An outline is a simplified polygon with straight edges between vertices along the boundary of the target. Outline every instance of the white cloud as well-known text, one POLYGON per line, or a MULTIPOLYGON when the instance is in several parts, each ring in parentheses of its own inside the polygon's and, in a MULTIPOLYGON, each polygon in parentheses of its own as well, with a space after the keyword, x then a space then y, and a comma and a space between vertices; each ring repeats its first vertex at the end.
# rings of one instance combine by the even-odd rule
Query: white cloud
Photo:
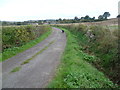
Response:
POLYGON ((56 19, 61 17, 62 18, 74 18, 74 16, 78 16, 79 17, 87 15, 90 15, 91 17, 95 16, 98 17, 98 15, 102 14, 106 11, 110 12, 111 14, 111 18, 116 17, 118 14, 118 0, 82 0, 84 1, 76 0, 7 0, 3 1, 1 0, 0 3, 0 12, 1 10, 2 14, 0 14, 0 19, 2 20, 6 20, 13 21, 18 20, 18 21, 34 19, 34 20, 39 19, 56 19))

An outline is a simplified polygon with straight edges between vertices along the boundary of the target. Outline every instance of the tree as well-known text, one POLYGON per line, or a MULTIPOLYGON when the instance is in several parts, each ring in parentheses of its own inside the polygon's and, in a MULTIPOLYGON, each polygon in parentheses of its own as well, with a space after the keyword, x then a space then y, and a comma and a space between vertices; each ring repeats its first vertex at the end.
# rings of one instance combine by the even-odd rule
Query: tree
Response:
POLYGON ((22 22, 17 22, 17 25, 22 25, 22 22))
POLYGON ((7 25, 9 24, 5 21, 2 21, 2 25, 7 25))
POLYGON ((76 16, 75 15, 74 20, 78 20, 80 19, 76 16))
POLYGON ((95 20, 95 17, 92 17, 94 18, 90 18, 93 20, 95 20))
POLYGON ((106 18, 110 16, 110 13, 109 12, 105 12, 103 15, 103 18, 106 19, 108 19, 106 18))
POLYGON ((60 18, 57 20, 62 21, 62 19, 60 18))
POLYGON ((120 18, 120 14, 116 17, 119 18, 120 18))
POLYGON ((89 20, 90 18, 87 14, 84 18, 84 19, 89 20))
POLYGON ((99 15, 98 18, 100 20, 104 19, 103 18, 103 15, 99 15))
POLYGON ((66 21, 66 19, 63 19, 63 21, 66 21))
POLYGON ((84 19, 84 17, 81 17, 81 19, 84 19))

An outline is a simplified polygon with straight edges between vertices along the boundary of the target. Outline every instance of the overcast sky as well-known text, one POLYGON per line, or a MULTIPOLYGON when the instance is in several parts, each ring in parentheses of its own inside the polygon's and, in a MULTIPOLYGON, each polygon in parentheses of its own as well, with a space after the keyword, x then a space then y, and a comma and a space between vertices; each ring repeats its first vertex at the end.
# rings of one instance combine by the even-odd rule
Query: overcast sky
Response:
POLYGON ((115 18, 118 14, 118 4, 119 0, 0 0, 0 9, 1 13, 0 14, 0 20, 12 21, 16 21, 33 20, 50 19, 57 19, 62 18, 62 19, 66 18, 67 19, 71 18, 71 19, 75 17, 76 16, 80 18, 81 17, 86 16, 84 15, 89 15, 91 17, 95 16, 96 18, 100 15, 102 15, 105 11, 110 12, 111 15, 110 18, 115 18))

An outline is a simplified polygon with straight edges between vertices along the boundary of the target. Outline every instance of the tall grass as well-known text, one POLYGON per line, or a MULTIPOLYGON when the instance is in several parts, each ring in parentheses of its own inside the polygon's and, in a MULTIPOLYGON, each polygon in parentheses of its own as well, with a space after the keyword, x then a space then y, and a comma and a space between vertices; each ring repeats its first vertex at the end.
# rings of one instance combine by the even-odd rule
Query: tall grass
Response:
POLYGON ((91 63, 91 64, 95 65, 98 69, 104 72, 113 82, 119 84, 120 86, 120 66, 119 55, 120 55, 118 51, 119 47, 118 49, 118 40, 120 37, 119 33, 118 35, 118 30, 116 29, 111 31, 109 27, 97 26, 99 25, 95 26, 87 26, 83 25, 79 24, 81 25, 62 25, 59 27, 63 27, 67 29, 73 34, 74 34, 78 42, 80 47, 82 47, 82 50, 86 53, 90 54, 91 55, 95 55, 97 58, 98 59, 91 63), (94 38, 90 38, 85 34, 89 31, 87 30, 91 30, 91 32, 94 36, 94 38))
MULTIPOLYGON (((87 62, 92 62, 96 60, 96 57, 92 55, 88 55, 88 54, 83 52, 83 48, 82 47, 79 43, 77 39, 79 36, 73 34, 67 30, 62 28, 66 32, 67 36, 67 44, 65 50, 65 51, 61 60, 61 63, 58 69, 57 68, 57 73, 55 77, 50 83, 48 86, 50 88, 113 88, 118 87, 115 85, 107 78, 105 76, 102 72, 99 71, 90 64, 87 62)), ((82 33, 79 33, 79 35, 82 35, 82 33)), ((84 41, 84 39, 81 40, 84 41)))
POLYGON ((30 48, 38 43, 47 37, 51 32, 51 27, 49 26, 22 26, 20 27, 3 27, 2 32, 2 40, 3 38, 2 43, 2 61, 3 61, 21 52, 30 48))

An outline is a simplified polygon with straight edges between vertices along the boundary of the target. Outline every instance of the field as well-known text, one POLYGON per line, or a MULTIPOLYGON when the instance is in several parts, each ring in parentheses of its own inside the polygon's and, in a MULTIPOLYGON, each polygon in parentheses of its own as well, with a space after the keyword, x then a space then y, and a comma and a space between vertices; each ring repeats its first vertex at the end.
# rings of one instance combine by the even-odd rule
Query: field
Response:
MULTIPOLYGON (((77 23, 73 23, 61 24, 58 25, 72 25, 70 24, 75 25, 81 24, 88 25, 96 25, 109 26, 118 26, 118 19, 117 18, 113 18, 108 20, 96 22, 85 22, 77 23)), ((55 25, 57 24, 52 24, 55 25)))

